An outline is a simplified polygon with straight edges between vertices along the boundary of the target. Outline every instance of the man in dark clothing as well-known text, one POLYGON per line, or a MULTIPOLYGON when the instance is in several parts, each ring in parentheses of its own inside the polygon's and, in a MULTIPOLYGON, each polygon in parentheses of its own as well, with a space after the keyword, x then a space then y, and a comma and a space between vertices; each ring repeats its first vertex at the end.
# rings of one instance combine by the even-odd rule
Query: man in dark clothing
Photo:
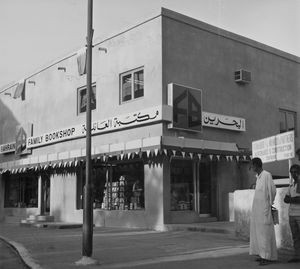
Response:
POLYGON ((291 166, 290 171, 293 181, 293 182, 289 187, 288 191, 284 199, 284 202, 290 204, 289 211, 289 222, 292 235, 295 253, 294 256, 289 262, 300 262, 300 166, 296 164, 295 164, 291 166))

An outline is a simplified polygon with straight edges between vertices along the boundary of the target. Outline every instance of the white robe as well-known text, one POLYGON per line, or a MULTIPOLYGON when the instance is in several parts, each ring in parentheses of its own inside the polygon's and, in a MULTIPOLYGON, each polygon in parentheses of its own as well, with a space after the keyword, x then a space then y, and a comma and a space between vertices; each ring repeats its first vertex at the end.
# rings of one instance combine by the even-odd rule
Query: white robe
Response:
POLYGON ((277 260, 277 251, 275 233, 273 221, 271 211, 271 207, 275 198, 276 192, 276 188, 273 181, 271 174, 267 171, 263 170, 257 178, 255 192, 252 206, 252 210, 250 222, 250 255, 258 255, 262 258, 270 260, 277 260))

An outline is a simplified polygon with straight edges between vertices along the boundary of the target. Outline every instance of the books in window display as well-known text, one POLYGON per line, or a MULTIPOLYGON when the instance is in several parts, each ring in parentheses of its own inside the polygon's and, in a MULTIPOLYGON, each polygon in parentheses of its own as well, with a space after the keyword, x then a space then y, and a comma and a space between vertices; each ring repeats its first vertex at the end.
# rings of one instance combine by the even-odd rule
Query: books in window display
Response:
POLYGON ((127 209, 125 205, 125 194, 124 196, 125 188, 125 178, 121 177, 119 181, 113 182, 107 182, 105 185, 104 195, 103 202, 101 208, 107 210, 122 210, 127 209))

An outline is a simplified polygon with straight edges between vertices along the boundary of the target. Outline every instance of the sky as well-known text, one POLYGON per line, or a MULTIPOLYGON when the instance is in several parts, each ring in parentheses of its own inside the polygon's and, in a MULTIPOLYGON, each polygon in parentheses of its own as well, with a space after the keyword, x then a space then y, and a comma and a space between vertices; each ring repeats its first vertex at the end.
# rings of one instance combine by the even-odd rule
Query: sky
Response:
MULTIPOLYGON (((93 24, 94 32, 94 42, 107 38, 159 14, 160 8, 164 7, 218 27, 255 40, 289 53, 300 56, 300 0, 105 0, 94 0, 93 24)), ((0 90, 10 83, 18 81, 56 60, 76 51, 85 45, 87 32, 87 6, 88 0, 0 0, 0 90)))

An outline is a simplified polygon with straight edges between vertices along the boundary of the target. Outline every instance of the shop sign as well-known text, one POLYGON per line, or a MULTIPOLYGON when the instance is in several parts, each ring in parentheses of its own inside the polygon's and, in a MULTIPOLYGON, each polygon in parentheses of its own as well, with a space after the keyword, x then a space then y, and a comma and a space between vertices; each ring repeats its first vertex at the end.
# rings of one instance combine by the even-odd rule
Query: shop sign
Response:
POLYGON ((31 152, 32 151, 27 148, 27 137, 31 135, 32 135, 32 124, 29 123, 25 125, 18 125, 16 128, 16 141, 15 150, 15 154, 19 155, 26 154, 30 154, 31 152))
POLYGON ((168 128, 175 129, 179 129, 193 131, 198 131, 198 132, 202 131, 202 90, 181 85, 170 83, 168 86, 168 105, 173 106, 173 117, 172 121, 168 126, 168 128))
POLYGON ((0 145, 0 154, 11 153, 11 152, 15 152, 16 144, 15 142, 11 142, 9 143, 8 143, 0 145))
MULTIPOLYGON (((114 131, 119 129, 128 128, 144 124, 148 124, 163 120, 163 112, 163 107, 159 106, 160 107, 154 107, 123 115, 121 115, 103 120, 92 122, 91 130, 91 134, 94 135, 106 132, 114 131)), ((38 147, 53 143, 61 142, 67 140, 83 137, 86 135, 86 124, 81 124, 63 128, 36 136, 28 137, 27 140, 27 148, 31 148, 38 147)), ((164 120, 168 120, 168 118, 164 119, 164 120)))
POLYGON ((290 131, 290 132, 283 133, 276 136, 276 156, 277 160, 281 160, 290 159, 295 157, 295 150, 294 135, 294 131, 290 131))
POLYGON ((276 137, 274 136, 255 141, 252 142, 252 154, 253 158, 256 157, 262 158, 261 159, 263 163, 271 162, 276 160, 276 150, 275 145, 276 137))
POLYGON ((295 156, 294 135, 294 131, 291 131, 274 136, 252 142, 252 156, 261 158, 264 163, 294 158, 295 156))
POLYGON ((245 119, 236 117, 229 116, 206 112, 202 111, 202 125, 206 127, 209 127, 218 128, 236 131, 246 131, 246 128, 245 119))

